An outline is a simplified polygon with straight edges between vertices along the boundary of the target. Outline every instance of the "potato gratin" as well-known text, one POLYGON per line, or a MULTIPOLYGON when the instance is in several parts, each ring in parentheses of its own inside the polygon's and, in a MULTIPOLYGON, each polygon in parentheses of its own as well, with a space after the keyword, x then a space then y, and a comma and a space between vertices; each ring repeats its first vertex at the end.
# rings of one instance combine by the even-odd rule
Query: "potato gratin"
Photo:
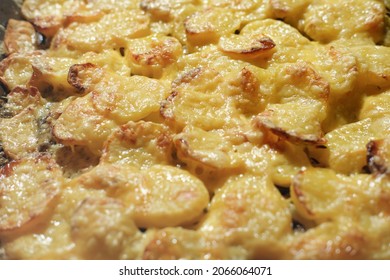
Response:
POLYGON ((23 20, 9 20, 4 41, 5 57, 0 64, 0 79, 7 93, 1 97, 0 122, 0 256, 6 259, 390 259, 390 46, 389 20, 386 9, 387 1, 371 0, 122 0, 25 0, 22 7, 23 20))

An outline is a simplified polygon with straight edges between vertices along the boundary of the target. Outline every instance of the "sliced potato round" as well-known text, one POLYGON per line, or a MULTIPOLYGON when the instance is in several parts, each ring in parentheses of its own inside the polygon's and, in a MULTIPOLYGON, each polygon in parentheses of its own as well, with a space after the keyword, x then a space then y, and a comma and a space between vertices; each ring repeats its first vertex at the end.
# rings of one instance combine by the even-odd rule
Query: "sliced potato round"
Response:
POLYGON ((262 6, 266 7, 268 5, 264 4, 269 1, 265 0, 237 0, 233 1, 229 0, 207 0, 209 1, 205 1, 210 5, 216 7, 225 7, 237 11, 254 12, 260 10, 262 11, 264 9, 262 6))
POLYGON ((182 225, 191 223, 201 216, 209 201, 209 195, 202 181, 193 176, 188 172, 175 167, 164 165, 155 165, 145 170, 140 170, 132 166, 107 164, 101 164, 79 178, 77 183, 85 187, 106 189, 108 196, 121 200, 123 204, 134 208, 134 220, 137 226, 145 228, 152 227, 161 227, 182 225))
POLYGON ((163 69, 174 63, 182 55, 182 47, 179 41, 174 37, 159 35, 153 35, 147 37, 136 39, 129 41, 125 56, 130 65, 132 72, 137 75, 142 75, 150 77, 159 78, 163 75, 163 69))
POLYGON ((229 244, 231 244, 251 247, 256 240, 263 242, 276 242, 282 237, 290 232, 291 215, 288 207, 288 203, 281 195, 271 182, 270 178, 265 176, 242 175, 230 178, 221 189, 217 191, 211 202, 208 213, 199 229, 206 234, 218 240, 223 240, 229 244))
POLYGON ((8 22, 6 32, 5 31, 4 43, 7 53, 9 54, 17 52, 18 53, 31 52, 35 50, 37 46, 35 29, 32 24, 26 21, 21 21, 10 19, 8 22))
POLYGON ((143 37, 149 33, 149 25, 150 21, 149 16, 142 11, 136 9, 132 10, 121 10, 106 14, 96 21, 88 22, 74 22, 70 24, 65 28, 60 29, 54 36, 51 47, 54 49, 58 49, 64 47, 85 53, 89 51, 100 52, 104 49, 108 49, 125 47, 128 40, 134 38, 143 37))
POLYGON ((310 43, 310 41, 305 37, 296 29, 290 25, 278 20, 270 19, 263 20, 259 20, 253 21, 244 26, 240 33, 245 36, 249 36, 253 34, 257 34, 260 32, 272 38, 276 45, 277 46, 283 46, 282 50, 277 50, 282 52, 284 48, 288 47, 292 47, 296 48, 297 46, 301 47, 302 46, 310 43))
POLYGON ((235 16, 235 14, 228 10, 224 8, 210 8, 203 11, 197 12, 188 17, 184 22, 185 30, 188 42, 193 45, 202 45, 219 42, 218 41, 220 37, 227 34, 232 33, 240 27, 240 22, 239 18, 235 16))
POLYGON ((232 35, 234 34, 221 38, 219 42, 219 49, 226 53, 244 58, 253 59, 259 57, 270 56, 273 52, 276 45, 273 40, 269 37, 265 35, 261 34, 249 36, 236 35, 232 35))
MULTIPOLYGON (((31 59, 32 61, 31 55, 22 54, 18 53, 13 53, 6 58, 0 61, 0 81, 10 90, 14 90, 17 86, 26 87, 33 74, 33 70, 31 66, 31 59)), ((34 53, 34 55, 38 57, 40 53, 34 53)))
POLYGON ((369 40, 374 42, 378 42, 382 40, 384 36, 383 23, 385 12, 385 8, 383 1, 367 0, 347 0, 343 1, 332 0, 328 1, 314 1, 307 8, 298 24, 298 29, 314 40, 324 43, 339 39, 348 39, 357 38, 369 40))
POLYGON ((318 146, 320 148, 312 149, 311 154, 315 158, 324 166, 328 166, 332 169, 340 173, 346 174, 361 173, 367 164, 367 148, 366 146, 370 141, 382 139, 389 136, 390 126, 389 117, 384 117, 376 119, 368 118, 341 126, 325 135, 326 142, 326 146, 318 146))
POLYGON ((141 233, 135 225, 132 219, 132 213, 133 211, 131 207, 126 207, 118 200, 110 198, 86 198, 75 211, 71 219, 71 234, 83 258, 90 259, 119 259, 121 258, 134 259, 138 258, 139 251, 135 243, 141 237, 141 233), (129 254, 131 250, 133 246, 134 251, 129 254))
POLYGON ((329 222, 322 223, 322 224, 294 237, 291 243, 287 257, 289 259, 317 260, 326 259, 362 259, 367 258, 366 252, 374 244, 369 244, 370 242, 365 239, 365 232, 359 227, 357 223, 347 219, 344 219, 341 223, 329 222))
POLYGON ((388 202, 390 196, 389 179, 385 176, 376 177, 372 175, 364 174, 358 174, 347 176, 339 174, 330 169, 322 168, 311 168, 306 170, 302 170, 293 180, 290 191, 292 200, 297 210, 302 217, 320 223, 331 220, 336 221, 345 217, 358 218, 364 215, 372 215, 376 213, 389 213, 390 209, 388 202))
POLYGON ((54 161, 46 157, 40 157, 10 162, 0 170, 0 233, 5 233, 24 228, 28 225, 39 219, 45 212, 50 210, 50 206, 57 194, 59 193, 62 182, 62 174, 59 168, 54 161))
POLYGON ((65 15, 70 14, 76 11, 80 6, 81 1, 65 0, 53 0, 49 1, 43 0, 23 0, 22 12, 23 16, 33 23, 39 31, 48 36, 53 36, 63 24, 65 20, 65 15))
POLYGON ((321 127, 321 121, 323 118, 323 105, 319 102, 315 100, 302 99, 291 102, 282 104, 270 104, 265 111, 257 116, 254 120, 257 127, 269 131, 283 139, 287 140, 293 143, 318 144, 324 144, 325 141, 321 127), (296 110, 300 110, 305 110, 305 114, 295 114, 296 110))
POLYGON ((119 163, 141 168, 147 168, 157 163, 162 164, 171 162, 172 142, 170 130, 164 125, 151 122, 140 121, 138 122, 130 122, 122 126, 117 130, 107 139, 101 160, 102 163, 119 163))
POLYGON ((143 172, 145 178, 153 181, 153 186, 148 187, 145 194, 146 201, 137 207, 137 216, 136 220, 138 224, 147 223, 158 226, 178 225, 192 222, 201 215, 208 204, 209 200, 209 195, 204 185, 200 180, 181 169, 169 166, 155 165, 148 170, 143 172))
POLYGON ((94 154, 100 154, 104 142, 111 133, 117 126, 115 122, 100 114, 94 109, 90 93, 80 98, 73 100, 65 109, 59 118, 54 122, 53 133, 54 137, 61 143, 72 146, 73 145, 78 145, 87 146, 94 154))
POLYGON ((212 67, 198 67, 186 71, 175 80, 172 85, 173 91, 167 99, 162 105, 160 111, 162 116, 175 128, 179 130, 186 125, 191 125, 207 130, 217 129, 225 127, 236 127, 243 123, 243 118, 239 117, 240 112, 234 106, 233 99, 229 97, 231 90, 224 90, 224 87, 218 85, 224 82, 224 77, 212 67))
POLYGON ((302 0, 298 1, 294 0, 270 0, 269 2, 270 6, 270 10, 272 14, 272 18, 279 19, 283 19, 283 23, 284 22, 288 23, 293 26, 296 26, 297 22, 301 19, 303 13, 306 9, 308 5, 313 1, 311 0, 302 0))
POLYGON ((229 170, 245 166, 243 161, 234 150, 233 142, 229 141, 227 136, 222 133, 214 132, 210 131, 208 132, 196 127, 185 127, 182 133, 177 134, 174 138, 174 144, 177 150, 177 154, 180 160, 191 166, 198 166, 201 170, 205 169, 220 170, 229 170))
POLYGON ((150 239, 144 250, 142 258, 148 260, 176 260, 180 259, 191 260, 234 259, 244 259, 246 252, 243 248, 236 248, 227 246, 222 242, 217 242, 214 239, 206 237, 204 233, 197 231, 178 227, 176 228, 166 228, 149 232, 150 239))
POLYGON ((102 114, 105 114, 119 124, 124 124, 130 121, 137 121, 148 116, 150 114, 154 112, 158 112, 160 107, 160 102, 164 100, 169 94, 169 89, 162 81, 141 76, 123 77, 109 73, 107 73, 104 79, 99 83, 93 86, 92 97, 93 104, 96 110, 102 114))
POLYGON ((124 124, 130 121, 136 121, 146 117, 153 112, 158 112, 162 100, 167 97, 169 93, 169 89, 165 83, 161 81, 137 75, 129 77, 120 75, 90 63, 76 64, 69 68, 68 82, 80 92, 91 95, 91 101, 94 108, 94 115, 99 114, 113 120, 119 124, 124 124))
POLYGON ((384 118, 390 116, 390 90, 389 90, 377 95, 373 95, 365 97, 362 107, 359 113, 359 119, 361 120, 369 118, 373 119, 384 118))

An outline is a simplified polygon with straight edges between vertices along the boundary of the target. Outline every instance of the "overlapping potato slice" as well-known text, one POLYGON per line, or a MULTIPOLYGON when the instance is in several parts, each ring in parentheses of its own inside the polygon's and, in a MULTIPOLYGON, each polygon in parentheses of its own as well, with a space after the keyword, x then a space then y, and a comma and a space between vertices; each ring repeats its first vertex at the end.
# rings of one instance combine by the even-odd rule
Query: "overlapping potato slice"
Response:
POLYGON ((100 153, 104 142, 111 133, 116 127, 129 121, 136 121, 145 117, 151 113, 159 110, 161 100, 165 98, 167 93, 167 89, 162 82, 141 76, 123 77, 110 72, 91 64, 78 64, 72 66, 69 71, 68 80, 73 87, 80 92, 86 95, 71 102, 54 124, 53 132, 56 138, 61 142, 68 145, 87 145, 94 152, 100 153))
POLYGON ((219 47, 222 51, 235 57, 241 57, 247 59, 247 58, 251 59, 261 57, 266 57, 271 55, 274 51, 275 44, 271 38, 263 34, 256 34, 249 36, 245 36, 232 34, 221 38, 219 42, 219 47))
POLYGON ((388 214, 390 210, 387 202, 390 195, 389 180, 386 176, 377 176, 362 174, 350 176, 341 175, 330 169, 312 168, 300 172, 294 179, 291 188, 291 197, 297 209, 302 216, 308 219, 313 220, 319 223, 329 220, 335 221, 345 216, 357 219, 360 215, 378 215, 379 213, 388 214))
POLYGON ((78 2, 79 8, 71 13, 66 14, 66 19, 65 23, 67 24, 71 22, 91 22, 96 21, 106 14, 124 10, 128 10, 130 11, 137 8, 139 4, 138 1, 127 0, 121 1, 102 0, 98 1, 90 0, 84 0, 78 2))
POLYGON ((18 54, 13 54, 0 62, 0 80, 11 90, 18 86, 27 86, 29 85, 37 87, 46 97, 50 96, 51 101, 61 99, 70 95, 77 95, 77 93, 69 84, 67 80, 69 69, 73 64, 93 63, 103 68, 114 72, 120 75, 126 76, 130 75, 130 69, 126 64, 124 59, 118 51, 110 50, 105 50, 100 53, 87 52, 87 53, 80 55, 59 50, 47 52, 41 51, 36 51, 32 53, 18 54))
POLYGON ((209 195, 204 185, 199 179, 180 169, 174 167, 159 165, 155 165, 148 170, 141 173, 146 181, 145 184, 141 184, 136 192, 140 197, 134 197, 131 193, 128 197, 130 203, 134 203, 137 209, 134 218, 137 225, 143 227, 155 226, 160 227, 173 226, 189 224, 195 221, 203 214, 203 210, 207 207, 209 200, 209 195), (139 193, 144 191, 148 192, 142 195, 139 193))
POLYGON ((151 21, 150 28, 153 33, 157 33, 167 35, 171 35, 176 38, 184 45, 186 44, 186 37, 185 28, 183 23, 185 19, 201 9, 201 1, 197 0, 181 0, 177 1, 161 0, 140 0, 140 8, 151 16, 151 21))
POLYGON ((151 14, 154 20, 158 20, 167 21, 172 20, 179 15, 181 11, 194 6, 200 4, 200 0, 181 0, 173 2, 168 0, 140 0, 140 8, 145 11, 151 14))
POLYGON ((80 6, 81 2, 77 0, 48 0, 50 1, 42 0, 27 0, 23 1, 22 12, 23 16, 30 21, 36 26, 38 30, 47 36, 53 36, 63 24, 65 20, 67 14, 71 14, 76 11, 80 6))
MULTIPOLYGON (((221 70, 226 75, 223 81, 220 74, 215 72, 214 68, 201 67, 190 70, 185 74, 174 81, 173 86, 173 93, 163 105, 161 111, 163 116, 177 127, 183 127, 183 125, 192 125, 207 130, 222 128, 229 126, 234 126, 237 121, 245 122, 241 113, 249 113, 249 117, 256 112, 260 112, 269 103, 265 111, 256 119, 260 125, 289 138, 294 141, 317 143, 322 143, 322 130, 321 125, 326 116, 327 100, 329 93, 329 84, 307 63, 302 62, 294 64, 284 64, 266 71, 244 66, 240 70, 240 84, 237 89, 237 78, 233 76, 239 68, 240 64, 233 65, 230 69, 221 70), (305 106, 305 114, 296 115, 295 110, 301 106, 305 106), (248 103, 254 102, 249 106, 241 106, 244 100, 248 103), (188 115, 190 108, 197 113, 188 115), (224 113, 229 109, 230 113, 224 113), (273 109, 276 113, 271 113, 273 109)), ((222 61, 223 56, 219 56, 222 61)))
POLYGON ((377 260, 389 258, 388 236, 390 228, 389 225, 389 219, 386 215, 385 217, 377 217, 363 218, 358 222, 347 219, 343 220, 342 223, 325 223, 298 236, 291 247, 291 253, 287 258, 304 259, 373 259, 377 260))
POLYGON ((240 33, 240 36, 250 37, 260 33, 271 38, 275 45, 272 51, 272 57, 266 57, 261 60, 256 59, 256 63, 260 63, 261 67, 280 67, 279 64, 291 63, 295 63, 303 61, 309 63, 314 70, 329 83, 330 89, 330 96, 336 98, 344 95, 352 90, 356 84, 358 77, 358 62, 355 56, 348 48, 341 44, 329 45, 322 45, 315 42, 311 42, 291 26, 281 22, 269 19, 259 21, 254 21, 245 26, 240 33), (300 48, 300 52, 295 51, 297 44, 300 48))
POLYGON ((3 109, 10 114, 11 118, 4 118, 0 119, 0 140, 7 156, 13 159, 20 159, 31 154, 45 149, 44 147, 51 139, 50 130, 47 120, 49 112, 44 106, 46 102, 41 97, 37 89, 32 87, 28 88, 30 89, 17 87, 9 95, 9 100, 7 104, 3 109))
MULTIPOLYGON (((296 62, 298 63, 283 64, 266 71, 260 72, 262 75, 267 76, 269 80, 263 82, 262 92, 267 103, 271 104, 278 103, 283 104, 288 103, 296 98, 313 99, 326 104, 329 94, 329 83, 307 62, 296 62)), ((261 76, 260 79, 265 78, 261 76)))
POLYGON ((310 166, 309 160, 303 148, 286 141, 275 142, 270 146, 264 144, 266 140, 260 131, 242 127, 238 130, 219 130, 205 131, 199 128, 193 127, 186 127, 182 132, 174 136, 174 141, 178 159, 185 163, 183 167, 204 181, 210 192, 214 192, 222 186, 227 178, 235 174, 253 174, 257 176, 269 175, 273 183, 279 186, 289 187, 292 179, 302 166, 310 166))
POLYGON ((390 127, 390 117, 386 117, 375 120, 369 118, 356 122, 342 126, 326 134, 325 138, 327 142, 326 146, 322 146, 314 147, 310 149, 312 156, 324 166, 328 166, 338 172, 346 174, 357 173, 362 172, 367 163, 366 160, 366 145, 372 140, 377 139, 381 139, 389 135, 390 127))
POLYGON ((177 63, 176 75, 176 80, 173 80, 172 86, 173 88, 180 85, 180 84, 185 83, 200 86, 195 83, 190 83, 191 79, 198 74, 195 69, 200 68, 209 68, 217 72, 225 77, 225 80, 229 80, 246 67, 252 71, 257 68, 251 65, 251 64, 241 60, 234 59, 222 53, 219 49, 217 45, 211 44, 201 48, 196 52, 187 54, 180 57, 177 63))
POLYGON ((118 49, 126 46, 126 42, 130 39, 148 35, 149 31, 149 25, 150 19, 143 11, 137 10, 126 10, 105 14, 102 18, 95 22, 87 23, 80 23, 74 22, 57 33, 53 39, 51 46, 54 50, 65 46, 69 49, 84 52, 92 51, 99 52, 105 49, 110 49, 114 48, 118 49))
POLYGON ((177 260, 181 259, 190 260, 199 260, 244 259, 248 256, 247 252, 241 247, 228 247, 222 242, 216 242, 211 238, 207 237, 204 233, 197 231, 176 227, 178 228, 166 228, 150 232, 150 240, 145 248, 142 258, 148 260, 177 260))
POLYGON ((390 256, 386 240, 390 229, 389 222, 389 208, 388 204, 389 192, 389 178, 385 176, 369 175, 355 175, 350 177, 338 174, 329 169, 308 169, 298 174, 292 186, 292 199, 301 215, 320 224, 302 233, 296 235, 291 241, 291 246, 287 258, 306 259, 386 259, 390 256))
POLYGON ((70 0, 58 0, 42 1, 28 0, 23 2, 22 11, 23 15, 36 26, 38 30, 47 36, 50 37, 54 36, 60 28, 72 22, 89 23, 99 21, 103 16, 107 14, 125 10, 130 11, 136 9, 138 5, 137 1, 122 1, 114 3, 108 0, 100 1, 86 0, 88 1, 70 0))
POLYGON ((112 120, 109 119, 105 116, 98 113, 93 105, 91 94, 86 96, 73 100, 64 110, 60 117, 54 122, 53 129, 53 134, 57 141, 63 144, 71 146, 78 145, 87 146, 94 154, 100 154, 104 142, 115 128, 117 128, 117 124, 112 120))
POLYGON ((379 94, 368 96, 366 96, 363 102, 363 104, 359 113, 359 119, 362 120, 368 118, 374 119, 383 118, 390 116, 390 92, 389 90, 379 94))
POLYGON ((117 130, 108 138, 104 148, 101 160, 102 163, 113 163, 130 165, 138 168, 145 169, 157 164, 168 164, 172 161, 171 157, 172 149, 172 138, 171 133, 166 125, 149 122, 140 121, 138 122, 130 122, 122 126, 117 130))
POLYGON ((349 49, 342 46, 323 45, 316 43, 312 43, 303 48, 298 58, 310 63, 315 70, 329 83, 329 96, 331 100, 339 100, 339 98, 351 92, 359 81, 358 61, 354 55, 349 49))
POLYGON ((32 107, 28 107, 17 115, 9 119, 0 119, 0 125, 1 131, 0 136, 3 148, 6 154, 10 157, 14 159, 19 159, 33 152, 37 151, 38 145, 38 125, 36 119, 37 108, 32 107))
POLYGON ((69 67, 75 63, 74 59, 67 58, 42 56, 39 61, 31 61, 31 65, 33 72, 29 81, 28 85, 36 87, 46 96, 51 96, 51 99, 56 101, 65 98, 70 95, 78 95, 75 91, 67 81, 67 76, 69 69, 69 67))
POLYGON ((168 96, 169 90, 163 82, 141 76, 124 77, 102 69, 90 64, 79 64, 71 67, 69 71, 69 83, 82 93, 90 93, 93 105, 97 112, 110 118, 119 124, 123 124, 129 121, 135 121, 143 118, 147 116, 151 113, 159 110, 161 101, 168 96))
POLYGON ((105 199, 105 194, 102 190, 77 188, 65 181, 62 189, 57 195, 55 207, 51 207, 51 215, 45 219, 38 225, 33 227, 29 233, 16 236, 11 236, 5 245, 6 256, 10 259, 62 259, 84 259, 80 251, 76 249, 74 240, 72 240, 71 227, 71 220, 74 212, 85 199, 105 199))
POLYGON ((7 95, 7 102, 3 105, 2 112, 3 110, 5 115, 1 116, 5 118, 7 117, 11 117, 16 115, 20 113, 25 109, 30 106, 37 106, 44 105, 45 101, 42 97, 39 91, 34 87, 16 87, 11 91, 7 95))
POLYGON ((31 65, 33 69, 33 73, 29 82, 29 84, 37 87, 47 95, 50 95, 52 100, 60 99, 72 95, 78 95, 79 93, 75 91, 75 88, 68 81, 69 77, 68 76, 70 67, 76 64, 91 63, 95 64, 106 70, 115 72, 120 75, 126 76, 130 75, 130 69, 125 63, 124 59, 119 52, 112 50, 104 50, 103 52, 99 53, 88 52, 76 58, 69 57, 68 55, 62 57, 62 53, 52 52, 47 53, 38 60, 31 61, 31 65), (122 61, 122 65, 118 63, 122 61))
POLYGON ((7 24, 7 28, 4 37, 4 44, 7 54, 16 53, 22 53, 31 52, 37 49, 37 39, 36 35, 35 30, 32 24, 26 21, 22 21, 10 19, 7 24))
POLYGON ((290 232, 290 228, 291 218, 287 203, 274 186, 269 177, 265 176, 240 175, 229 179, 223 187, 217 191, 211 202, 207 215, 199 228, 200 231, 216 240, 220 240, 229 245, 239 245, 244 247, 248 250, 255 249, 252 244, 257 243, 257 247, 263 244, 277 244, 278 240, 290 232))
POLYGON ((9 90, 13 90, 16 86, 21 86, 23 87, 27 85, 33 73, 33 70, 31 66, 31 59, 33 59, 33 55, 35 57, 39 57, 43 52, 36 52, 32 54, 22 54, 16 53, 12 54, 0 62, 0 80, 9 90))
POLYGON ((278 68, 280 64, 291 63, 295 63, 304 61, 310 64, 313 69, 324 79, 329 83, 330 89, 330 97, 336 99, 348 93, 353 90, 357 82, 358 76, 358 63, 357 59, 350 49, 341 43, 333 45, 322 45, 315 42, 311 42, 296 30, 289 25, 282 22, 269 19, 254 21, 245 26, 240 33, 240 36, 249 37, 261 33, 271 38, 275 45, 274 49, 272 49, 272 57, 266 57, 262 59, 251 60, 252 63, 257 63, 262 67, 274 67, 278 68), (298 44, 300 51, 295 51, 298 44))
POLYGON ((269 85, 272 89, 269 93, 267 88, 263 91, 263 95, 268 99, 268 105, 265 110, 256 117, 255 122, 258 127, 268 130, 281 137, 293 142, 300 142, 316 144, 324 142, 321 124, 326 117, 327 103, 329 92, 329 85, 308 63, 298 63, 290 65, 283 65, 274 78, 274 83, 269 85))
POLYGON ((145 248, 143 255, 143 259, 148 260, 167 260, 190 259, 196 260, 203 259, 210 259, 211 256, 203 246, 205 242, 202 234, 196 231, 179 228, 165 228, 152 233, 151 239, 145 248))
POLYGON ((366 163, 366 146, 369 141, 382 138, 388 135, 390 116, 390 109, 387 102, 388 96, 388 92, 369 96, 364 99, 362 108, 358 114, 360 121, 355 122, 339 127, 328 133, 325 137, 328 143, 327 147, 321 146, 316 149, 310 149, 314 157, 325 166, 329 166, 340 172, 345 173, 361 172, 366 163))
POLYGON ((369 256, 368 252, 370 248, 376 245, 371 242, 366 238, 368 233, 364 232, 363 227, 348 219, 344 219, 340 222, 325 222, 303 233, 296 236, 291 242, 288 254, 284 257, 288 259, 315 260, 322 260, 330 259, 334 260, 341 259, 365 259, 369 256))
POLYGON ((133 217, 137 226, 145 228, 152 227, 158 227, 175 226, 192 223, 202 214, 208 203, 209 197, 206 189, 201 181, 187 172, 178 168, 166 165, 154 165, 148 169, 142 170, 131 166, 120 164, 100 164, 89 172, 82 175, 75 183, 88 188, 95 188, 104 189, 108 196, 121 200, 124 205, 130 207, 134 207, 134 213, 133 217))
POLYGON ((61 171, 54 161, 47 157, 43 156, 39 156, 35 158, 27 158, 17 161, 12 161, 0 169, 0 234, 9 233, 19 230, 25 230, 29 226, 39 222, 44 215, 49 212, 52 204, 60 189, 63 182, 61 171))
POLYGON ((71 221, 71 235, 77 247, 78 254, 84 259, 139 259, 142 251, 141 233, 135 225, 132 219, 132 207, 124 206, 120 201, 110 198, 87 198, 82 202, 74 212, 71 221))
POLYGON ((295 27, 300 19, 301 19, 303 14, 306 10, 309 4, 313 2, 312 0, 270 0, 270 7, 273 18, 277 19, 281 19, 285 22, 290 24, 295 27))
POLYGON ((268 0, 237 0, 233 1, 225 0, 204 0, 202 1, 205 6, 229 8, 235 12, 242 12, 241 17, 248 21, 256 19, 262 19, 266 17, 268 13, 269 5, 268 0))
POLYGON ((325 142, 321 127, 321 122, 323 118, 323 104, 314 100, 302 99, 296 99, 298 100, 283 104, 272 104, 266 107, 266 111, 262 113, 255 119, 256 125, 260 128, 268 130, 282 138, 295 143, 320 144, 325 142), (297 114, 298 109, 302 110, 303 114, 297 114))
POLYGON ((377 42, 382 41, 384 34, 384 20, 385 8, 383 2, 362 0, 357 1, 353 0, 341 1, 331 0, 325 1, 313 1, 308 7, 301 21, 299 21, 298 28, 314 40, 325 43, 341 38, 346 39, 350 39, 358 37, 362 39, 368 39, 377 42))
POLYGON ((135 39, 130 41, 125 52, 125 56, 131 68, 133 74, 138 75, 142 75, 150 77, 159 78, 163 75, 163 69, 174 63, 182 55, 182 47, 180 43, 176 38, 160 35, 151 35, 151 36, 135 39))
POLYGON ((183 56, 179 60, 177 64, 178 68, 178 73, 172 84, 173 93, 179 90, 186 90, 193 87, 197 90, 206 92, 213 90, 231 99, 236 107, 244 114, 250 114, 256 111, 263 109, 264 101, 261 95, 261 74, 265 71, 243 60, 234 59, 223 53, 216 45, 204 46, 199 52, 183 56), (220 81, 219 85, 215 84, 220 81), (224 78, 221 80, 221 75, 224 78))
POLYGON ((228 10, 223 8, 210 8, 205 10, 197 12, 188 17, 184 22, 184 25, 187 38, 187 42, 192 46, 199 46, 208 44, 213 43, 217 43, 220 37, 224 35, 231 34, 240 28, 240 20, 235 14, 228 10))
POLYGON ((358 70, 359 72, 358 79, 360 87, 364 88, 365 86, 369 87, 375 87, 381 89, 387 89, 390 85, 390 67, 387 62, 390 57, 390 52, 389 48, 383 46, 367 45, 361 46, 352 46, 348 48, 351 53, 357 58, 358 64, 358 70))
MULTIPOLYGON (((193 127, 185 127, 185 129, 174 137, 174 144, 177 150, 177 155, 180 160, 193 167, 193 169, 197 172, 200 177, 204 171, 229 170, 239 168, 244 166, 244 160, 237 155, 237 148, 234 148, 234 143, 230 140, 228 135, 224 135, 223 131, 205 131, 199 128, 193 127)), ((245 138, 240 141, 244 142, 245 138)))
MULTIPOLYGON (((278 52, 282 52, 285 47, 292 47, 303 46, 311 43, 306 37, 305 37, 296 29, 289 25, 281 21, 276 20, 272 19, 265 19, 263 20, 256 20, 250 22, 242 28, 240 34, 244 36, 249 36, 253 34, 258 34, 260 33, 270 37, 276 43, 276 47, 283 46, 284 48, 277 49, 278 52)), ((290 59, 294 59, 294 56, 288 58, 290 59)), ((294 52, 289 54, 294 55, 294 52)), ((290 51, 289 48, 285 50, 290 51)), ((285 59, 288 59, 286 56, 285 59)))
POLYGON ((207 130, 236 126, 242 121, 238 115, 240 113, 234 106, 233 99, 228 96, 230 92, 223 87, 224 79, 222 75, 212 68, 201 67, 192 69, 186 72, 180 77, 173 82, 173 92, 162 106, 160 111, 163 117, 174 127, 179 129, 187 125, 192 125, 207 130))
POLYGON ((102 114, 106 114, 112 119, 121 124, 131 121, 135 121, 143 118, 154 112, 158 111, 160 106, 160 102, 166 97, 168 92, 166 87, 160 82, 140 76, 131 76, 133 77, 122 79, 106 79, 98 84, 94 85, 92 95, 92 101, 96 110, 102 114))

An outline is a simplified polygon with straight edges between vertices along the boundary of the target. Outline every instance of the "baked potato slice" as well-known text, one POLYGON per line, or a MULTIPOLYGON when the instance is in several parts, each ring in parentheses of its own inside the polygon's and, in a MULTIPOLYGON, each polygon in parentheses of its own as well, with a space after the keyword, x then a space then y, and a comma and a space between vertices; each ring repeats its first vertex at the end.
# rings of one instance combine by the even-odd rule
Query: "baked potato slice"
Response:
POLYGON ((187 172, 178 168, 166 165, 154 165, 147 169, 141 170, 135 167, 117 164, 100 164, 89 172, 84 174, 75 180, 74 184, 87 188, 104 189, 108 196, 120 200, 125 206, 134 208, 133 218, 136 225, 141 228, 174 226, 187 225, 193 223, 201 216, 209 201, 209 195, 203 183, 194 176, 187 172))
POLYGON ((0 235, 9 234, 13 234, 30 229, 39 223, 44 222, 51 211, 56 202, 56 198, 59 193, 63 183, 62 173, 58 165, 49 157, 39 155, 34 158, 26 158, 16 161, 12 161, 0 169, 0 235))

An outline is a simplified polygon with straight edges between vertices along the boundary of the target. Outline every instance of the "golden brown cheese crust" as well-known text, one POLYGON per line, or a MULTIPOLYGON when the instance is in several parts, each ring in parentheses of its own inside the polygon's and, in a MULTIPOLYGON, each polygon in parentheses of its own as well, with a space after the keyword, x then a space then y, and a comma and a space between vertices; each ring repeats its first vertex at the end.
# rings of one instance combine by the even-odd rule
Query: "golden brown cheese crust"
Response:
POLYGON ((25 0, 22 9, 25 21, 9 20, 4 43, 7 56, 0 63, 0 81, 7 93, 0 97, 0 251, 6 259, 390 259, 390 107, 389 20, 385 10, 388 1, 284 0, 184 0, 176 1, 158 0, 88 1, 74 0, 25 0))

